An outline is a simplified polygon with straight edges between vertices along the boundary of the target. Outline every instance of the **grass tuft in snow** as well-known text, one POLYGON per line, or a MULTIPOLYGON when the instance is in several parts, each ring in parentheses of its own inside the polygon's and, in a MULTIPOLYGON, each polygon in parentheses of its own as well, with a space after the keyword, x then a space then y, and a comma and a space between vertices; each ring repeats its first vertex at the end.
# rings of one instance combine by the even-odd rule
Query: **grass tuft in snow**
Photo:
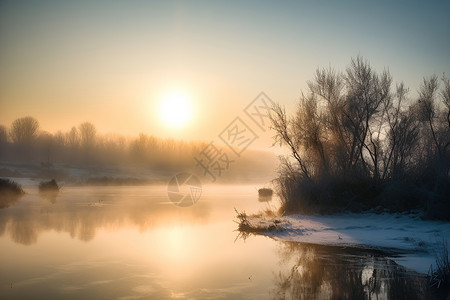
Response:
POLYGON ((239 212, 235 207, 235 213, 236 211, 238 222, 234 221, 239 225, 238 230, 242 236, 250 234, 272 231, 284 231, 283 227, 285 224, 281 220, 276 217, 276 213, 269 209, 267 209, 258 214, 253 215, 249 216, 244 212, 239 212))
POLYGON ((430 267, 429 273, 428 275, 430 279, 430 288, 436 292, 440 294, 441 293, 449 293, 450 289, 450 266, 448 248, 447 240, 443 238, 442 244, 442 248, 439 253, 436 254, 436 268, 434 269, 432 264, 430 267))

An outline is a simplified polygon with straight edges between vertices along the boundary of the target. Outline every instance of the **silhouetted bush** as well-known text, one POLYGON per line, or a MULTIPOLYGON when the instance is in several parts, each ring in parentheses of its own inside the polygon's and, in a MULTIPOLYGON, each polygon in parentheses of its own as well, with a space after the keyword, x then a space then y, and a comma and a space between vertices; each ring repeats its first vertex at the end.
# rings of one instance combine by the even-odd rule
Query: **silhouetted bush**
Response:
POLYGON ((24 194, 24 192, 21 186, 17 183, 11 180, 7 179, 0 178, 0 208, 4 208, 9 206, 16 201, 17 201, 18 198, 24 194))
POLYGON ((39 186, 39 190, 42 191, 59 191, 60 188, 55 179, 52 179, 48 181, 44 181, 40 182, 39 186))
POLYGON ((0 192, 3 193, 10 193, 17 194, 19 195, 24 193, 24 192, 21 186, 17 183, 9 179, 6 179, 0 178, 0 192))

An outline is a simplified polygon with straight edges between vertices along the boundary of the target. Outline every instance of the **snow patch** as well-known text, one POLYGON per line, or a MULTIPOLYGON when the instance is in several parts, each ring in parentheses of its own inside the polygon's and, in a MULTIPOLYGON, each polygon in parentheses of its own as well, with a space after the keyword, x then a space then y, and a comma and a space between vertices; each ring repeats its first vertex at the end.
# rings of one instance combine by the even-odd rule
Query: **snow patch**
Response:
POLYGON ((442 246, 443 238, 450 240, 450 223, 441 221, 422 220, 418 215, 392 214, 381 214, 366 213, 362 214, 348 214, 324 216, 320 215, 309 216, 299 215, 291 215, 275 218, 259 216, 249 216, 248 220, 254 227, 268 228, 276 221, 276 230, 266 230, 259 233, 281 240, 316 244, 380 249, 400 254, 393 258, 397 263, 422 273, 427 273, 434 260, 436 253, 442 246))

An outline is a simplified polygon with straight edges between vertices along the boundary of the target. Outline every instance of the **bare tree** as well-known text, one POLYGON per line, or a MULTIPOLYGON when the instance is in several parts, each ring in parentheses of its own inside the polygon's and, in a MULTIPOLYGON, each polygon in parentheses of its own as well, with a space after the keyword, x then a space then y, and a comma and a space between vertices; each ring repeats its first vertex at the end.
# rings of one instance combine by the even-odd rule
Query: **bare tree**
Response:
POLYGON ((420 89, 418 101, 412 104, 407 97, 408 89, 401 83, 392 89, 392 78, 388 71, 376 73, 366 60, 358 57, 353 59, 344 74, 338 73, 331 69, 320 69, 316 71, 314 80, 308 83, 308 92, 301 95, 295 113, 291 119, 279 104, 275 105, 271 115, 272 127, 275 131, 275 142, 288 146, 294 160, 282 158, 278 180, 278 188, 285 208, 303 206, 289 203, 289 198, 293 201, 308 201, 312 203, 329 203, 330 199, 339 199, 347 204, 358 197, 363 201, 367 200, 367 193, 370 189, 373 202, 390 183, 400 184, 425 185, 436 195, 446 194, 450 162, 450 80, 443 77, 444 87, 439 91, 437 76, 426 79, 420 89))
POLYGON ((442 155, 442 148, 439 142, 435 127, 437 126, 435 124, 436 114, 435 97, 438 91, 438 79, 435 75, 429 78, 425 78, 421 87, 419 91, 419 100, 421 117, 422 121, 426 122, 429 127, 432 137, 434 145, 438 151, 439 155, 442 155))
POLYGON ((7 144, 8 141, 7 136, 7 130, 5 126, 1 125, 0 126, 0 160, 4 160, 5 159, 5 155, 7 152, 8 145, 7 144))
POLYGON ((53 159, 52 156, 54 151, 54 147, 55 141, 54 137, 51 133, 44 131, 39 134, 38 139, 38 143, 41 149, 41 165, 47 167, 53 166, 52 165, 51 160, 53 159))
POLYGON ((286 114, 285 109, 278 104, 273 107, 273 113, 271 114, 272 128, 275 132, 275 136, 274 137, 275 143, 279 143, 281 145, 286 145, 290 148, 293 158, 297 161, 304 177, 311 181, 311 177, 307 168, 306 164, 304 160, 300 155, 298 151, 298 147, 295 143, 292 131, 286 114))
MULTIPOLYGON (((448 124, 447 131, 450 131, 450 78, 443 76, 442 80, 444 85, 444 86, 441 92, 442 100, 443 98, 443 103, 446 109, 446 112, 444 112, 445 117, 446 115, 447 126, 448 124)), ((446 151, 450 145, 450 137, 448 134, 447 136, 447 140, 445 140, 445 143, 443 147, 444 149, 442 150, 446 151)))
POLYGON ((65 145, 66 141, 64 133, 60 130, 58 130, 54 135, 54 139, 55 145, 59 148, 63 147, 65 145))
POLYGON ((96 132, 96 128, 95 127, 92 123, 88 122, 83 122, 83 123, 79 125, 80 138, 81 142, 81 146, 86 149, 89 149, 93 147, 95 143, 96 132))
POLYGON ((328 165, 332 164, 332 168, 344 173, 351 169, 351 160, 347 155, 352 152, 350 149, 356 146, 354 142, 352 143, 347 130, 343 127, 345 118, 344 112, 346 99, 343 95, 344 87, 344 82, 342 74, 336 72, 331 69, 321 69, 317 70, 313 81, 308 82, 308 86, 312 94, 317 97, 319 102, 323 108, 322 116, 323 126, 325 127, 327 139, 328 165))
POLYGON ((29 144, 34 141, 37 136, 39 125, 38 121, 32 117, 28 116, 21 118, 17 119, 12 123, 10 131, 10 136, 13 142, 17 144, 29 144))
POLYGON ((69 147, 73 149, 76 149, 79 145, 79 134, 77 129, 74 125, 68 133, 66 133, 66 142, 69 147))
POLYGON ((8 143, 7 142, 7 130, 5 126, 1 125, 0 126, 0 144, 8 143))
POLYGON ((347 91, 347 105, 348 109, 346 115, 351 124, 351 128, 358 141, 358 149, 359 159, 364 171, 373 174, 374 179, 378 180, 380 177, 380 158, 382 150, 380 138, 381 130, 385 116, 385 110, 382 109, 382 103, 391 101, 390 91, 391 87, 392 79, 389 73, 385 71, 380 76, 373 71, 368 62, 363 60, 360 56, 356 60, 352 59, 351 64, 347 71, 345 78, 347 91), (371 163, 366 162, 369 159, 371 163))

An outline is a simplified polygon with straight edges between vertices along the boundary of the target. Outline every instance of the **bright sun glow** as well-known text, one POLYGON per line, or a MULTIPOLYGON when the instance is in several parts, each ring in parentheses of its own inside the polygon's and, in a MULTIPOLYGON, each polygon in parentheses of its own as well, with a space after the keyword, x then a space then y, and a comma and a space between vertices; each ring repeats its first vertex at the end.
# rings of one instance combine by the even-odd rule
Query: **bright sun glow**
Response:
POLYGON ((171 91, 164 95, 161 101, 160 110, 160 115, 164 122, 168 125, 172 127, 181 127, 187 124, 190 119, 192 114, 191 107, 191 101, 187 94, 183 92, 179 91, 171 91))

